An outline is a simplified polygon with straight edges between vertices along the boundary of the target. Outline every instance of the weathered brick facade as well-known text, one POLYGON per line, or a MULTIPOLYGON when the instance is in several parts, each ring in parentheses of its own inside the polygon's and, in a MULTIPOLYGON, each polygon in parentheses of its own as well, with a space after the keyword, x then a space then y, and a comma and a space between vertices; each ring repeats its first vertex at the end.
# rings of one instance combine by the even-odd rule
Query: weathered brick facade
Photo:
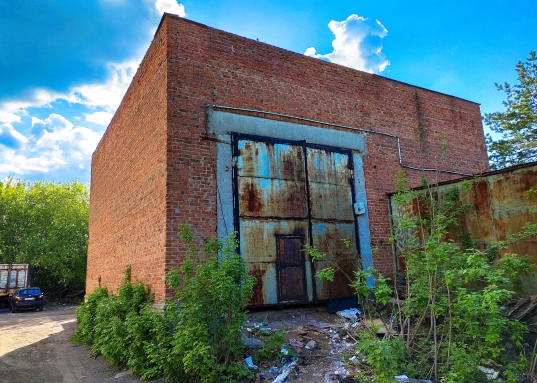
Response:
MULTIPOLYGON (((402 158, 405 164, 417 167, 431 167, 473 174, 489 170, 478 104, 301 55, 215 29, 171 15, 165 14, 148 51, 124 99, 93 156, 87 286, 88 294, 100 284, 115 289, 121 280, 124 266, 131 264, 133 279, 148 282, 158 302, 165 297, 164 273, 181 259, 182 251, 177 235, 177 226, 188 222, 198 236, 205 237, 216 235, 217 201, 215 173, 215 143, 208 138, 206 106, 212 104, 273 112, 341 125, 386 132, 400 137, 402 158), (447 150, 441 150, 445 133, 447 150)), ((366 137, 367 152, 363 158, 372 248, 379 249, 372 259, 376 268, 389 276, 394 271, 394 257, 387 240, 389 228, 387 193, 394 191, 394 176, 400 169, 396 139, 369 133, 366 137)), ((419 184, 423 172, 406 169, 412 187, 419 184)), ((441 173, 438 180, 448 180, 458 176, 441 173)), ((283 119, 276 116, 248 113, 266 119, 283 119)), ((426 172, 431 179, 436 179, 436 172, 426 172)))

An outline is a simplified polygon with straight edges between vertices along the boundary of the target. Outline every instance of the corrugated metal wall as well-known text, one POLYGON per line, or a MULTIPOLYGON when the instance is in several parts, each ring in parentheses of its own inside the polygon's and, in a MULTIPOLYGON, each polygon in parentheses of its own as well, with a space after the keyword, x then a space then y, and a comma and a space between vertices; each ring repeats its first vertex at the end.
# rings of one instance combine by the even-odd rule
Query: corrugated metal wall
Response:
MULTIPOLYGON (((509 236, 520 232, 526 222, 537 223, 537 215, 531 212, 537 208, 537 198, 528 198, 524 193, 530 189, 537 190, 537 162, 485 174, 479 177, 467 178, 452 182, 441 184, 434 191, 436 197, 441 201, 454 188, 458 188, 460 204, 470 204, 471 208, 467 211, 460 215, 457 226, 450 227, 449 238, 459 242, 464 237, 466 241, 470 240, 476 244, 478 248, 486 249, 491 242, 505 239, 509 236), (469 182, 471 186, 469 190, 465 190, 461 185, 465 180, 469 182)), ((529 256, 537 265, 537 237, 523 239, 512 244, 503 251, 529 256)), ((417 199, 406 205, 401 205, 392 197, 390 201, 393 221, 405 217, 415 217, 419 211, 417 199)), ((521 276, 517 292, 523 294, 537 294, 537 279, 533 273, 521 276)), ((405 237, 413 236, 412 231, 397 229, 395 235, 404 241, 405 237)), ((401 270, 405 268, 399 258, 398 265, 401 270)), ((396 254, 400 251, 396 246, 396 254)))

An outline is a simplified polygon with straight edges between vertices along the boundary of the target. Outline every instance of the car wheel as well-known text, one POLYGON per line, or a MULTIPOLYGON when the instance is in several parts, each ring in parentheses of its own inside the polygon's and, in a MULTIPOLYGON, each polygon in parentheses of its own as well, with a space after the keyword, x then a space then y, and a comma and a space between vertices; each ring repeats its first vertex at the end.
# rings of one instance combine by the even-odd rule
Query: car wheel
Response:
POLYGON ((43 311, 43 306, 40 306, 39 309, 39 311, 43 311))

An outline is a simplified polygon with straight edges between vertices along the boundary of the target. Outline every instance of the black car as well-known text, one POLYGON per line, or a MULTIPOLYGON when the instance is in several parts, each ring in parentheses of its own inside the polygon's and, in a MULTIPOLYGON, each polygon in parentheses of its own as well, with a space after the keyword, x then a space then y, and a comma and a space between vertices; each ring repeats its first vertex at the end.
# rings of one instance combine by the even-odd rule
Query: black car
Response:
POLYGON ((10 311, 16 312, 20 309, 39 309, 39 311, 43 311, 43 305, 44 301, 43 294, 39 287, 32 287, 30 288, 19 289, 11 298, 10 311))

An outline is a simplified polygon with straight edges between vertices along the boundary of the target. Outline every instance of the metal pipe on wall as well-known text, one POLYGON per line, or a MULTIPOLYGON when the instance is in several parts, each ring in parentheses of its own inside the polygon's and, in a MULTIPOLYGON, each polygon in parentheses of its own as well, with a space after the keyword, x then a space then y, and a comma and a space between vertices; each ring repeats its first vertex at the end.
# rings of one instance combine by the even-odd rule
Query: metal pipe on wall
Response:
POLYGON ((401 167, 413 170, 428 171, 466 176, 473 176, 473 174, 464 173, 455 171, 441 169, 417 167, 410 166, 403 163, 401 148, 400 138, 395 135, 371 129, 366 129, 331 123, 295 116, 274 112, 251 109, 226 106, 213 104, 208 104, 206 108, 214 108, 228 110, 239 111, 251 113, 261 113, 267 115, 276 116, 323 125, 368 133, 376 134, 391 137, 397 139, 397 146, 399 163, 401 167))

